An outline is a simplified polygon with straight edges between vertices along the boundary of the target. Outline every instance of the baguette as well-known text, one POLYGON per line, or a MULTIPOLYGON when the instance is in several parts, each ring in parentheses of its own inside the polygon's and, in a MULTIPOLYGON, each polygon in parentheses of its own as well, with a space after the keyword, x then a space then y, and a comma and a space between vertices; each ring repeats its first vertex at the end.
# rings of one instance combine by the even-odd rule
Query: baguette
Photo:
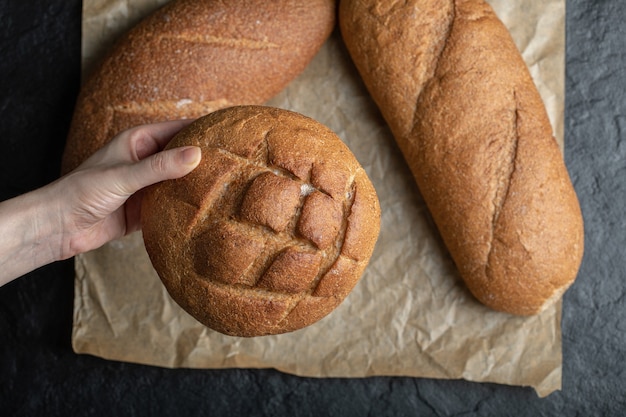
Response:
POLYGON ((481 0, 411 0, 404 2, 388 2, 372 0, 341 0, 339 18, 342 36, 349 52, 370 93, 388 124, 410 168, 437 227, 466 285, 478 300, 493 309, 519 315, 537 314, 559 299, 576 278, 583 253, 583 222, 580 208, 559 147, 554 137, 545 108, 528 70, 508 31, 487 3, 481 0))
POLYGON ((136 125, 171 119, 196 118, 215 110, 235 104, 262 104, 280 91, 303 70, 332 32, 336 18, 335 0, 283 0, 275 1, 253 0, 230 1, 206 0, 175 0, 154 12, 121 37, 86 80, 80 91, 68 136, 62 164, 63 173, 72 170, 119 132, 136 125))
POLYGON ((290 111, 260 106, 236 106, 214 112, 197 120, 173 139, 167 147, 193 145, 202 147, 203 158, 199 166, 190 174, 180 179, 160 183, 147 189, 143 198, 141 218, 144 242, 153 265, 173 299, 200 322, 224 334, 247 337, 290 332, 312 324, 327 315, 343 301, 359 280, 371 256, 380 228, 380 207, 376 193, 367 175, 345 144, 330 130, 314 120, 290 111))

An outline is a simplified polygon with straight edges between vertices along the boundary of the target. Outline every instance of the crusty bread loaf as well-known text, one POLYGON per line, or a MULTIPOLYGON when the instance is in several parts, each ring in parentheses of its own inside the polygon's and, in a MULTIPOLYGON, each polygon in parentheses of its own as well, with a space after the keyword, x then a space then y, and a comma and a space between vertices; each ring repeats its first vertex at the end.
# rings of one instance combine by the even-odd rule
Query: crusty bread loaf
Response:
POLYGON ((330 34, 334 26, 336 13, 335 0, 252 0, 230 1, 206 0, 174 0, 146 18, 121 38, 85 81, 78 98, 63 158, 63 172, 72 170, 120 131, 141 124, 180 118, 196 118, 217 109, 236 104, 262 104, 280 91, 303 70, 330 34))
POLYGON ((330 313, 350 292, 362 274, 372 253, 380 229, 380 207, 375 191, 365 172, 348 148, 332 131, 312 119, 290 111, 260 106, 239 106, 220 110, 199 119, 176 136, 167 147, 193 145, 202 147, 203 156, 200 165, 190 174, 183 178, 158 184, 147 189, 142 204, 142 228, 145 245, 153 265, 173 299, 198 320, 214 330, 235 336, 255 336, 288 332, 307 326, 330 313))
POLYGON ((366 85, 386 120, 414 175, 420 190, 446 245, 470 291, 483 303, 497 310, 523 315, 538 313, 559 298, 576 277, 583 253, 583 223, 579 205, 541 99, 523 60, 510 35, 488 4, 481 0, 411 0, 404 2, 388 2, 372 0, 341 0, 339 22, 346 45, 366 85))

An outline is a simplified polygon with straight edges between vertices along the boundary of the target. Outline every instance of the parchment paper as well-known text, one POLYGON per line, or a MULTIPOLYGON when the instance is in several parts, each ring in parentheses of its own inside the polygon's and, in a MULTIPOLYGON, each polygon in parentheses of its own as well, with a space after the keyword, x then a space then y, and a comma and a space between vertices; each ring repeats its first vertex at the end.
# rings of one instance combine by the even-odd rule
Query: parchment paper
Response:
MULTIPOLYGON (((359 78, 342 43, 339 32, 335 32, 303 74, 267 104, 301 112, 329 126, 345 141, 365 168, 378 192, 382 210, 381 234, 369 266, 353 292, 333 313, 310 327, 288 334, 247 339, 221 335, 202 326, 170 299, 149 261, 139 232, 76 258, 76 267, 73 345, 75 351, 110 359, 167 367, 216 368, 273 368, 297 375, 315 377, 362 377, 376 375, 463 379, 533 387, 541 397, 561 388, 561 303, 536 317, 522 318, 494 312, 478 303, 465 288, 441 240, 394 140, 359 78)), ((491 0, 491 4, 512 33, 529 66, 547 106, 559 143, 563 146, 564 26, 565 0, 536 1, 491 0)), ((85 71, 117 35, 167 0, 85 0, 83 7, 83 63, 85 71)))

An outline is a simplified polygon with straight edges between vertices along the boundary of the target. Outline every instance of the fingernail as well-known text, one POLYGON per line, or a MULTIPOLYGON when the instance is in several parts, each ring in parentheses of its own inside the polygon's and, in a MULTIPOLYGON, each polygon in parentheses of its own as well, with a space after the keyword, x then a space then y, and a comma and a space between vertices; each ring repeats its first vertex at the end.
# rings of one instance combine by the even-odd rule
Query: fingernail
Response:
POLYGON ((180 161, 184 164, 193 166, 197 165, 200 161, 201 157, 201 148, 194 146, 189 146, 191 147, 186 147, 181 150, 180 154, 180 161))

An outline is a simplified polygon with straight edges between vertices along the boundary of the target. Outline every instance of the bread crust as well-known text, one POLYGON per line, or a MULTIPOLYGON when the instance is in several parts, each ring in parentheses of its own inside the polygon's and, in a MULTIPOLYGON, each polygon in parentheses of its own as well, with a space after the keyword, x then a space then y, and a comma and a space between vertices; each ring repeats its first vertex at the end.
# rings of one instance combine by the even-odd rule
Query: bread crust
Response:
POLYGON ((335 0, 252 0, 230 1, 206 0, 175 0, 154 12, 121 37, 84 82, 77 100, 63 158, 62 171, 68 173, 118 133, 133 126, 167 120, 198 117, 220 108, 240 104, 262 104, 279 92, 304 69, 331 33, 335 23, 336 9, 335 0))
POLYGON ((542 101, 525 64, 507 30, 488 4, 481 0, 379 2, 374 0, 345 0, 340 3, 339 19, 343 38, 366 85, 392 130, 444 241, 466 284, 479 301, 494 309, 520 315, 537 314, 557 300, 576 278, 583 253, 583 221, 578 201, 542 101))
POLYGON ((365 172, 345 144, 331 130, 311 119, 290 111, 260 106, 237 106, 217 111, 199 119, 176 136, 167 147, 193 145, 202 147, 203 157, 199 167, 183 178, 158 184, 147 189, 143 198, 141 218, 144 242, 153 265, 173 299, 200 322, 224 334, 248 337, 289 332, 312 324, 328 314, 342 302, 359 280, 372 254, 380 228, 380 206, 374 189, 365 172))

